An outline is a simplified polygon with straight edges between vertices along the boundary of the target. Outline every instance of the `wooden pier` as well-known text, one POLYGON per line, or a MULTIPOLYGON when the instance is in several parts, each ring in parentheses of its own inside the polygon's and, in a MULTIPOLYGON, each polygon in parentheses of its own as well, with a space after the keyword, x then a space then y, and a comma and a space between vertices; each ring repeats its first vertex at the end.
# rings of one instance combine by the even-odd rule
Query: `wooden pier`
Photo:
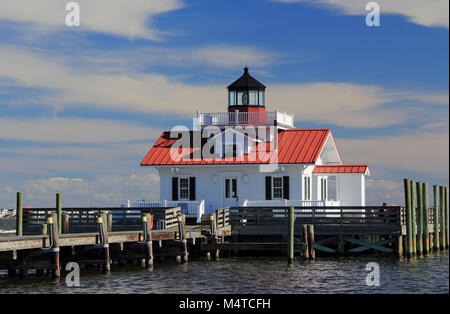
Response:
POLYGON ((62 208, 61 196, 57 194, 55 208, 22 208, 22 193, 17 193, 16 236, 0 236, 0 269, 8 270, 10 276, 25 276, 30 269, 39 274, 46 272, 57 278, 68 263, 75 262, 85 267, 99 267, 105 272, 111 271, 111 265, 140 264, 149 268, 156 262, 173 259, 179 262, 188 262, 190 258, 202 257, 213 259, 224 256, 283 254, 291 264, 297 255, 307 259, 314 259, 317 251, 323 254, 346 255, 375 251, 405 257, 428 254, 434 250, 447 250, 449 243, 449 210, 448 187, 433 186, 434 207, 429 207, 428 184, 405 180, 405 206, 388 206, 292 207, 229 207, 217 210, 213 215, 204 215, 198 224, 187 224, 180 208, 62 208))

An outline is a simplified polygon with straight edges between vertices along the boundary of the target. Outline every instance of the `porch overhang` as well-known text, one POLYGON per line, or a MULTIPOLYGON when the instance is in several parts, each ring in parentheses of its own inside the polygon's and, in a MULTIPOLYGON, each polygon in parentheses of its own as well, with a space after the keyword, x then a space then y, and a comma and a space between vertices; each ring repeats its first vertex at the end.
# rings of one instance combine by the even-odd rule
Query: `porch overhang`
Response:
POLYGON ((370 170, 368 166, 369 165, 316 165, 313 171, 313 175, 335 175, 340 174, 338 175, 358 174, 363 175, 370 176, 370 170))

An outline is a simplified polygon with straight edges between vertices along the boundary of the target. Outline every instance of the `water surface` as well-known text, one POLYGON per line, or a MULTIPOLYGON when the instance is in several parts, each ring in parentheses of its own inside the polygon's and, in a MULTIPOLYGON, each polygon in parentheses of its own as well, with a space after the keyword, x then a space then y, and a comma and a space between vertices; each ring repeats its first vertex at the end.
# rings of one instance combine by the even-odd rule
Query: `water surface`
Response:
POLYGON ((329 258, 320 258, 315 261, 297 261, 293 266, 288 266, 285 259, 277 257, 266 258, 227 258, 216 261, 192 261, 186 264, 179 264, 171 261, 157 264, 150 270, 136 266, 119 267, 114 265, 111 274, 103 274, 95 269, 81 270, 81 287, 66 287, 64 274, 59 282, 43 276, 30 275, 25 279, 8 278, 5 272, 0 272, 0 293, 240 293, 387 293, 449 293, 449 256, 446 252, 408 260, 401 260, 390 257, 373 255, 361 257, 329 258), (368 287, 365 280, 368 273, 364 267, 370 262, 377 262, 380 266, 380 287, 368 287))

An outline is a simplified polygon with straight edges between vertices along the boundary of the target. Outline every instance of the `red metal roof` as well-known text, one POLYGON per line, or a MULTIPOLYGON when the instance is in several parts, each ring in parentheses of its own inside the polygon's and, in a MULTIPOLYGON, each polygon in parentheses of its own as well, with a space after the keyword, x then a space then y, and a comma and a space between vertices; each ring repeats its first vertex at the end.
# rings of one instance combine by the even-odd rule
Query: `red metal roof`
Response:
POLYGON ((333 173, 366 173, 367 170, 368 172, 368 165, 316 165, 314 168, 313 173, 324 174, 324 173, 328 174, 333 173))
MULTIPOLYGON (((286 130, 280 130, 278 134, 278 158, 276 152, 270 150, 270 143, 261 143, 256 145, 252 150, 252 154, 245 154, 241 157, 223 158, 218 159, 208 158, 194 159, 190 156, 193 152, 201 149, 201 147, 192 147, 184 150, 178 149, 172 149, 173 156, 171 158, 171 147, 179 140, 170 138, 170 131, 164 132, 141 162, 141 166, 201 165, 245 164, 266 164, 275 162, 281 164, 308 164, 315 163, 329 134, 331 134, 330 129, 290 129, 286 130), (257 155, 260 152, 267 152, 267 157, 257 155), (184 157, 189 159, 182 159, 184 157)), ((192 137, 193 132, 189 131, 192 137)))

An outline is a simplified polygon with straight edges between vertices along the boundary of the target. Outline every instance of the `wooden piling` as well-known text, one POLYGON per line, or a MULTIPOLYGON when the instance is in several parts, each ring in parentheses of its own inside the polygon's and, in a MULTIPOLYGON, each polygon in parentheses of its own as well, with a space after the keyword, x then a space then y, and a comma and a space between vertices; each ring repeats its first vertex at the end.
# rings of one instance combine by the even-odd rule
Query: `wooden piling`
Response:
POLYGON ((213 238, 217 238, 217 226, 215 216, 216 215, 212 214, 209 216, 210 222, 210 226, 211 234, 213 238))
POLYGON ((23 196, 22 192, 17 192, 16 205, 16 236, 22 236, 23 234, 23 196))
POLYGON ((309 244, 308 244, 310 252, 309 253, 310 259, 315 259, 315 255, 314 240, 314 225, 309 225, 307 226, 308 232, 308 236, 309 244))
POLYGON ((56 213, 54 213, 48 218, 48 222, 49 226, 48 229, 50 230, 51 229, 53 243, 51 248, 54 250, 53 255, 53 263, 54 269, 52 269, 52 276, 56 278, 56 277, 60 277, 60 258, 59 237, 58 226, 57 221, 57 217, 58 217, 56 213))
POLYGON ((108 229, 106 225, 107 217, 106 218, 106 213, 103 213, 99 215, 98 220, 99 227, 101 234, 102 232, 103 237, 100 237, 100 241, 102 245, 104 261, 105 261, 103 266, 102 268, 103 272, 109 272, 110 270, 110 259, 109 242, 108 229))
POLYGON ((61 199, 61 195, 62 194, 58 193, 56 195, 56 207, 57 221, 58 231, 61 235, 62 231, 62 208, 61 199))
POLYGON ((112 223, 113 225, 112 218, 113 218, 112 214, 108 213, 107 216, 107 224, 108 232, 112 232, 112 226, 113 228, 112 223))
POLYGON ((145 261, 145 266, 150 268, 153 264, 153 253, 152 236, 150 222, 151 224, 151 218, 149 213, 143 214, 142 221, 145 229, 144 230, 146 235, 146 239, 143 241, 146 241, 145 246, 146 244, 145 253, 146 256, 145 261))
MULTIPOLYGON (((178 224, 180 240, 182 241, 182 248, 183 254, 182 261, 184 262, 188 262, 188 255, 187 242, 185 232, 185 224, 184 226, 185 219, 183 214, 179 215, 178 214, 177 220, 178 218, 178 224)), ((215 219, 213 219, 214 221, 215 224, 215 219)), ((216 251, 216 255, 217 257, 217 253, 216 251)))
POLYGON ((445 207, 445 213, 446 219, 445 224, 446 228, 445 232, 446 236, 446 243, 447 249, 450 245, 449 232, 449 188, 447 187, 445 187, 444 195, 445 197, 445 203, 444 201, 445 207))
POLYGON ((440 207, 440 247, 443 251, 446 247, 446 242, 445 229, 446 231, 445 224, 446 220, 445 213, 445 204, 444 187, 440 185, 439 189, 440 207))
POLYGON ((401 235, 399 235, 397 239, 397 256, 399 257, 403 257, 403 236, 401 235))
POLYGON ((62 214, 62 233, 65 234, 69 233, 69 228, 70 216, 67 214, 62 214))
POLYGON ((304 257, 305 259, 309 259, 309 251, 308 238, 307 225, 302 225, 302 229, 303 241, 305 246, 304 253, 304 257))
POLYGON ((412 227, 412 237, 413 251, 413 255, 416 255, 417 251, 417 213, 416 209, 417 211, 415 200, 415 181, 411 179, 410 189, 411 187, 411 207, 412 227))
POLYGON ((417 237, 416 241, 417 245, 417 254, 422 256, 423 252, 423 220, 424 222, 423 215, 423 208, 422 210, 423 202, 423 196, 422 185, 421 181, 416 183, 417 201, 417 208, 416 213, 417 221, 416 226, 417 224, 417 237))
POLYGON ((344 237, 343 235, 338 235, 337 240, 338 241, 337 250, 338 255, 341 256, 344 254, 344 248, 345 250, 344 244, 345 246, 344 237))
POLYGON ((412 237, 413 239, 412 222, 412 216, 411 195, 411 190, 410 186, 411 184, 409 179, 404 179, 405 204, 406 212, 407 234, 407 252, 408 256, 412 256, 413 254, 413 242, 412 237))
POLYGON ((294 208, 295 207, 291 206, 288 211, 288 223, 289 221, 288 228, 288 251, 287 249, 288 254, 287 259, 288 257, 288 263, 291 264, 294 262, 294 233, 295 215, 294 208))
POLYGON ((430 230, 428 229, 429 223, 429 207, 428 194, 429 192, 428 187, 428 183, 424 182, 423 184, 422 182, 422 190, 423 196, 422 201, 422 205, 423 227, 423 233, 424 253, 427 254, 430 252, 430 235, 429 237, 430 230))
POLYGON ((440 219, 439 218, 440 214, 439 207, 439 198, 438 187, 437 185, 433 185, 434 205, 434 232, 433 236, 434 244, 434 248, 435 250, 439 250, 440 246, 439 231, 439 223, 440 219))

